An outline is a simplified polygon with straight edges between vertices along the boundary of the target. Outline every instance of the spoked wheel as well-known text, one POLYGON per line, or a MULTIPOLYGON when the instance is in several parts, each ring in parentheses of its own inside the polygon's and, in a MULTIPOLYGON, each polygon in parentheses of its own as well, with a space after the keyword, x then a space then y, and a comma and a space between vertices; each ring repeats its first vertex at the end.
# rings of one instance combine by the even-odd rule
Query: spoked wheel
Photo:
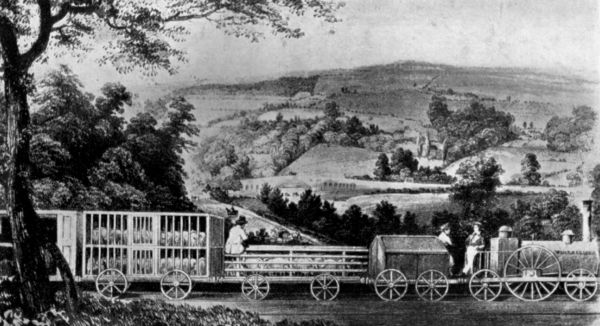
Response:
POLYGON ((164 296, 171 300, 182 300, 186 298, 192 291, 193 285, 192 281, 189 275, 183 271, 179 270, 172 270, 163 275, 160 281, 161 291, 164 296))
POLYGON ((103 297, 107 299, 113 299, 117 298, 127 291, 128 283, 127 279, 124 274, 120 270, 110 268, 102 271, 97 277, 95 281, 96 288, 98 293, 103 297))
POLYGON ((549 277, 554 277, 558 278, 561 274, 561 269, 559 261, 555 254, 546 248, 539 246, 528 246, 519 249, 512 253, 506 262, 504 269, 504 278, 523 278, 523 281, 506 281, 506 286, 513 295, 523 301, 540 301, 548 298, 555 292, 559 285, 558 280, 539 280, 536 278, 549 277))
POLYGON ((338 295, 340 291, 340 285, 336 277, 329 274, 321 274, 313 278, 311 282, 310 287, 311 293, 314 298, 319 301, 330 301, 335 299, 338 295))
POLYGON ((375 280, 374 286, 377 294, 382 300, 389 301, 397 301, 401 299, 406 293, 408 288, 408 282, 406 278, 403 273, 398 270, 394 269, 387 269, 378 274, 375 280))
POLYGON ((479 301, 492 301, 496 299, 500 294, 502 290, 502 283, 498 274, 491 270, 486 269, 482 269, 475 273, 471 278, 469 282, 469 289, 472 296, 479 301))
POLYGON ((570 281, 568 280, 564 282, 564 287, 567 294, 572 300, 579 301, 585 301, 589 300, 593 298, 597 290, 598 286, 595 275, 591 271, 584 269, 577 269, 568 274, 567 279, 573 279, 577 278, 580 280, 576 280, 570 281))
POLYGON ((416 291, 420 298, 427 301, 438 301, 442 299, 447 295, 449 288, 449 284, 447 279, 445 275, 439 271, 435 270, 427 270, 419 275, 415 285, 416 291))
POLYGON ((257 301, 262 300, 269 294, 270 286, 268 280, 263 276, 259 274, 252 274, 245 278, 242 284, 242 293, 244 297, 250 300, 257 301))

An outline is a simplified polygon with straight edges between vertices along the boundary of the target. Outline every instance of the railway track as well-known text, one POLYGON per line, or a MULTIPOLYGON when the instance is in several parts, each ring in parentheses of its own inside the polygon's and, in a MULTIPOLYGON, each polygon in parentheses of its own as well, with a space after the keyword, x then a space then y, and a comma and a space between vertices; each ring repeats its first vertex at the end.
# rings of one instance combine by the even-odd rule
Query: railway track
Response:
MULTIPOLYGON (((289 320, 298 322, 303 320, 318 319, 334 321, 339 325, 408 325, 412 326, 487 325, 600 325, 600 302, 595 301, 581 302, 573 302, 565 295, 559 294, 546 301, 540 302, 523 302, 510 295, 503 295, 493 302, 477 302, 467 293, 452 293, 442 302, 425 302, 416 295, 409 293, 399 302, 384 302, 372 293, 349 292, 341 294, 339 298, 330 302, 316 302, 307 293, 286 291, 275 294, 261 302, 248 302, 237 292, 194 292, 187 300, 171 304, 186 304, 204 308, 217 305, 259 313, 261 317, 273 321, 289 320)), ((135 300, 144 298, 159 299, 160 296, 152 292, 135 292, 124 300, 135 300)))

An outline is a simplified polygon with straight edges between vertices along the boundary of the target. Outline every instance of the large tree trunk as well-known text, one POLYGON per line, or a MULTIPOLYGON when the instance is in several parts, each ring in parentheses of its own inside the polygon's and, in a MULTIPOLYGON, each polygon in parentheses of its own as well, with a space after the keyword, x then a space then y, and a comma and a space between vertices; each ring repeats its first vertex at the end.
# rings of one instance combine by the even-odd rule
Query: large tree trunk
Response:
POLYGON ((49 308, 49 279, 43 254, 42 244, 36 216, 30 213, 32 209, 28 184, 29 170, 29 146, 31 135, 29 127, 29 112, 27 100, 26 73, 17 66, 5 62, 4 79, 7 127, 6 144, 10 159, 7 166, 7 177, 5 191, 7 213, 10 218, 14 257, 20 290, 20 298, 26 313, 35 313, 49 308))
POLYGON ((5 64, 4 76, 7 128, 6 143, 10 158, 7 168, 7 178, 5 186, 5 194, 7 209, 10 220, 12 235, 14 259, 16 267, 20 289, 20 298, 25 312, 31 314, 41 312, 48 309, 54 298, 50 288, 49 277, 44 252, 48 253, 58 266, 66 286, 66 293, 68 308, 72 309, 78 301, 79 296, 73 275, 64 257, 55 243, 51 242, 48 236, 39 230, 40 220, 33 207, 30 188, 30 164, 29 155, 30 141, 32 133, 30 123, 29 108, 27 100, 27 71, 5 64))

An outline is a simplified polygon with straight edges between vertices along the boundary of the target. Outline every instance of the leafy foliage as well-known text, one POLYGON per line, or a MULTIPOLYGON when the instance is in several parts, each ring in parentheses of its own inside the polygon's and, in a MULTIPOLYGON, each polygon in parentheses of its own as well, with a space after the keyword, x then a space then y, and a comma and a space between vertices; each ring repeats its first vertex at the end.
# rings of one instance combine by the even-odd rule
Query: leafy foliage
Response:
POLYGON ((539 185, 541 182, 541 176, 538 170, 540 169, 540 165, 535 154, 531 153, 527 153, 521 162, 521 171, 524 179, 528 185, 539 185))
POLYGON ((544 136, 547 141, 547 147, 552 150, 562 152, 569 152, 579 150, 590 150, 591 131, 596 121, 597 115, 591 107, 585 106, 580 106, 573 109, 571 117, 561 117, 555 116, 549 120, 544 131, 544 136))
POLYGON ((121 115, 126 105, 131 103, 131 94, 120 84, 106 84, 101 88, 102 95, 96 98, 92 94, 84 93, 77 77, 64 65, 58 70, 50 72, 41 82, 34 100, 39 108, 32 116, 33 139, 31 148, 32 172, 36 203, 40 208, 53 209, 107 209, 140 210, 194 210, 193 204, 187 198, 184 182, 183 160, 180 154, 192 144, 188 139, 199 132, 193 124, 192 106, 181 98, 176 98, 166 104, 166 118, 161 125, 148 113, 137 114, 127 125, 121 115))
POLYGON ((440 140, 447 144, 448 155, 448 159, 452 161, 478 152, 486 148, 498 145, 504 142, 514 139, 517 136, 511 132, 511 126, 514 122, 514 118, 511 114, 500 111, 496 111, 494 107, 487 108, 481 103, 474 101, 466 108, 455 111, 449 111, 445 98, 434 96, 429 106, 428 115, 432 126, 437 130, 440 140))
POLYGON ((568 192, 560 191, 552 189, 538 200, 530 202, 516 201, 511 207, 511 218, 516 221, 515 230, 515 234, 526 239, 558 239, 563 231, 570 228, 576 235, 576 239, 580 239, 581 235, 581 214, 576 206, 569 204, 568 192), (551 230, 546 230, 541 226, 544 220, 551 221, 551 230))
POLYGON ((363 213, 359 206, 353 205, 346 210, 342 215, 338 214, 333 204, 326 200, 324 201, 310 190, 306 190, 301 194, 298 203, 290 202, 282 195, 280 190, 276 188, 270 191, 267 206, 271 212, 300 227, 304 227, 317 232, 339 242, 349 245, 367 246, 377 234, 418 234, 423 231, 416 223, 416 215, 407 211, 402 219, 402 215, 396 213, 396 207, 387 201, 383 201, 377 204, 372 216, 363 213))
POLYGON ((379 180, 387 180, 390 175, 392 171, 390 168, 389 164, 389 160, 386 154, 385 153, 381 153, 378 158, 376 162, 376 167, 373 173, 377 178, 379 180))
POLYGON ((491 207, 495 197, 495 190, 500 184, 499 176, 503 172, 502 168, 493 157, 486 159, 482 158, 466 161, 461 163, 456 173, 462 179, 452 186, 450 199, 463 207, 463 215, 466 220, 478 215, 483 211, 491 207))
POLYGON ((419 163, 417 159, 413 157, 413 153, 409 150, 405 150, 400 147, 394 152, 392 156, 390 165, 391 169, 391 173, 398 174, 404 169, 408 169, 411 173, 417 171, 418 165, 419 163))
POLYGON ((279 326, 334 326, 333 322, 321 320, 304 321, 300 324, 286 320, 274 323, 260 318, 259 314, 220 306, 214 306, 206 309, 198 308, 187 305, 174 305, 161 300, 154 300, 148 299, 136 300, 126 303, 119 301, 110 301, 85 295, 76 312, 71 313, 53 308, 46 312, 38 314, 34 319, 26 318, 18 307, 1 311, 0 320, 5 325, 21 325, 52 326, 75 325, 88 325, 92 326, 109 325, 123 326, 128 325, 152 325, 156 326, 179 325, 222 325, 226 324, 239 325, 268 326, 272 325, 279 326))

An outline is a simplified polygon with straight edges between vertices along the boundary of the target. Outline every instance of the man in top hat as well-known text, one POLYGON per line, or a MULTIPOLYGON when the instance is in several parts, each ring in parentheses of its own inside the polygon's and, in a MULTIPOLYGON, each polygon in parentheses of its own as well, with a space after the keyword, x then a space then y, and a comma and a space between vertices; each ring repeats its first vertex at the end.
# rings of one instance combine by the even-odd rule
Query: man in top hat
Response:
POLYGON ((225 249, 225 253, 230 254, 242 254, 245 250, 245 242, 248 238, 244 228, 247 223, 245 216, 239 216, 234 226, 230 229, 229 236, 226 242, 225 249))
POLYGON ((456 249, 455 251, 454 245, 450 236, 451 232, 451 229, 449 223, 444 223, 440 228, 440 233, 438 236, 438 240, 440 240, 445 246, 450 256, 449 260, 450 274, 453 274, 454 266, 454 256, 456 249))
POLYGON ((477 222, 473 222, 473 233, 467 238, 466 242, 465 265, 461 273, 468 275, 473 273, 473 268, 474 262, 478 252, 484 249, 485 245, 484 239, 481 233, 481 223, 477 222))

